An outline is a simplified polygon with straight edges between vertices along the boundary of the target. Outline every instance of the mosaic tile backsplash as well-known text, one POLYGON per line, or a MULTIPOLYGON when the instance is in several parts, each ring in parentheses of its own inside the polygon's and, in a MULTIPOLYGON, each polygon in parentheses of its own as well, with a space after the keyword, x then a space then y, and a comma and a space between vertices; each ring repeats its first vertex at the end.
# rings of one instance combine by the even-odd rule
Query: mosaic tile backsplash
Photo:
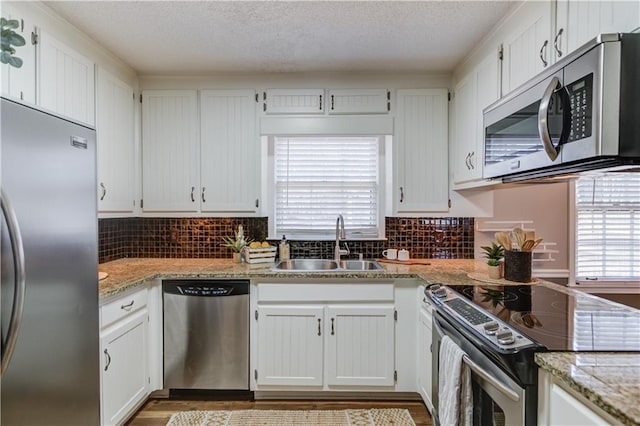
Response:
MULTIPOLYGON (((99 220, 99 263, 127 257, 203 258, 230 258, 232 253, 231 249, 222 246, 222 237, 233 233, 241 223, 247 235, 255 240, 264 240, 268 232, 268 218, 264 218, 120 218, 99 220)), ((453 259, 474 258, 474 218, 405 218, 387 217, 385 221, 387 241, 349 241, 350 257, 356 259, 361 252, 365 258, 379 258, 386 248, 408 249, 412 258, 448 258, 453 259)), ((290 241, 292 258, 333 258, 335 241, 290 241)))

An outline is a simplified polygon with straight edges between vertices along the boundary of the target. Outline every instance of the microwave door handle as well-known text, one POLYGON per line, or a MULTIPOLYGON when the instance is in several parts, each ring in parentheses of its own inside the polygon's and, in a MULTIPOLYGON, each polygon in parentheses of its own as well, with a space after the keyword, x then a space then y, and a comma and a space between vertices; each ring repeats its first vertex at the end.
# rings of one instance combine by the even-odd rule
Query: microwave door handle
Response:
POLYGON ((8 235, 10 240, 14 266, 14 282, 15 288, 10 319, 7 331, 6 341, 2 341, 2 358, 0 368, 0 376, 4 376, 12 357, 22 319, 26 286, 24 250, 20 231, 15 213, 4 191, 0 192, 0 201, 2 212, 6 219, 8 235))
POLYGON ((560 85, 560 81, 557 77, 553 77, 550 83, 546 89, 540 103, 538 115, 538 128, 541 140, 546 153, 552 161, 556 159, 558 155, 558 151, 553 145, 549 131, 548 122, 548 111, 551 99, 555 91, 560 85))

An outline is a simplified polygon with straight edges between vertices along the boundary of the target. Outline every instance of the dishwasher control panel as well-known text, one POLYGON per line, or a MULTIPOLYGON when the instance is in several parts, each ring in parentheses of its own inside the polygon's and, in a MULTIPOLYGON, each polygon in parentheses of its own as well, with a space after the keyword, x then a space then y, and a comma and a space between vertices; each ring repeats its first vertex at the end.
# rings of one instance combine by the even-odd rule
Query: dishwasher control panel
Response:
POLYGON ((217 287, 199 286, 195 287, 191 286, 176 286, 177 289, 181 294, 191 296, 225 296, 230 295, 233 291, 233 287, 217 287))

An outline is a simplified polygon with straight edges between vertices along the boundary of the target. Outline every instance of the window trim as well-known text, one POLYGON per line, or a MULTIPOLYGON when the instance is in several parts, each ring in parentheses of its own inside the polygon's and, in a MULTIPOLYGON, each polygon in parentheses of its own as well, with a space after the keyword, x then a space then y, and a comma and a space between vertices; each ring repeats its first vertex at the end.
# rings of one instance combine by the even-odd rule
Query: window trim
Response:
MULTIPOLYGON (((262 194, 266 194, 264 209, 268 218, 268 240, 280 240, 282 235, 276 235, 275 206, 274 146, 276 137, 369 137, 373 135, 362 134, 358 135, 352 134, 339 135, 313 134, 302 134, 294 135, 262 135, 261 140, 263 164, 262 194)), ((378 142, 378 235, 374 237, 359 238, 349 234, 348 229, 346 241, 365 241, 386 240, 385 221, 387 179, 389 175, 387 169, 387 162, 386 155, 391 152, 387 148, 386 135, 376 135, 378 142)), ((333 231, 328 234, 304 234, 286 235, 288 240, 297 241, 331 241, 336 239, 333 231)))

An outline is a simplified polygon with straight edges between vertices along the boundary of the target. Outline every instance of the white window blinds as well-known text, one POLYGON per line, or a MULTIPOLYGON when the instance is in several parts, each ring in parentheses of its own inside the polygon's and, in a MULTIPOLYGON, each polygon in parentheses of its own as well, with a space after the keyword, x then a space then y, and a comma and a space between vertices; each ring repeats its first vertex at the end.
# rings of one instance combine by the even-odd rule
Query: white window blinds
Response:
POLYGON ((347 234, 352 238, 378 238, 379 174, 378 137, 275 137, 274 142, 275 215, 275 235, 299 236, 335 236, 336 219, 341 213, 344 217, 347 234))
POLYGON ((601 280, 614 279, 640 280, 640 173, 610 173, 601 175, 585 176, 577 180, 576 187, 577 220, 576 227, 576 280, 595 279, 601 280))

